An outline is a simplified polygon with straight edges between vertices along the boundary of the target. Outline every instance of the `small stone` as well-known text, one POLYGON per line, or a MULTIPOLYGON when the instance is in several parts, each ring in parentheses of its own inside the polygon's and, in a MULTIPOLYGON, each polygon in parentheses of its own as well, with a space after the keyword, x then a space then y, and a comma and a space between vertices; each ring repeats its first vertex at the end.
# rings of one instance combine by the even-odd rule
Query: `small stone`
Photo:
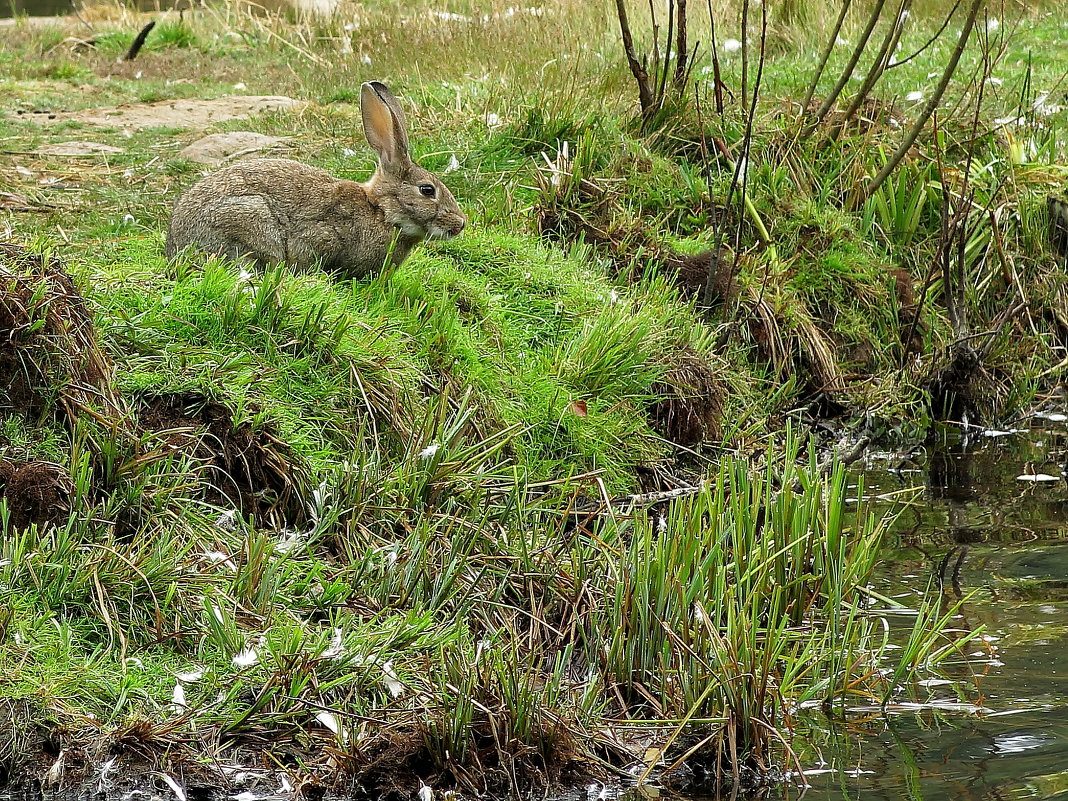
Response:
POLYGON ((274 137, 247 131, 210 134, 185 147, 178 155, 183 158, 202 164, 214 166, 229 161, 236 160, 243 156, 282 146, 286 140, 280 137, 274 137))

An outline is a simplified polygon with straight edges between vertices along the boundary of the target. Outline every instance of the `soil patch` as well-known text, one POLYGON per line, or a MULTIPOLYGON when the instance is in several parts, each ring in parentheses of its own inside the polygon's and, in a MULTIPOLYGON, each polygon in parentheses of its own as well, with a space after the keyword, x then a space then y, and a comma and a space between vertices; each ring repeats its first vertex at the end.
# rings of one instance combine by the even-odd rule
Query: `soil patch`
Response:
POLYGON ((726 390, 718 379, 712 366, 702 355, 689 347, 679 349, 661 379, 653 384, 652 393, 656 399, 647 409, 654 431, 670 441, 686 447, 692 447, 704 441, 718 439, 722 432, 721 421, 726 390))
POLYGON ((710 301, 713 306, 720 306, 734 295, 734 282, 730 264, 711 249, 697 254, 682 254, 655 238, 639 224, 631 226, 605 226, 576 210, 558 207, 537 209, 535 214, 539 233, 547 239, 556 243, 583 241, 595 247, 612 261, 617 274, 628 273, 632 280, 650 272, 656 272, 668 275, 686 298, 701 300, 711 271, 712 291, 710 301))
POLYGON ((590 777, 589 767, 572 758, 570 744, 563 742, 548 746, 548 759, 534 749, 510 743, 502 748, 494 734, 489 719, 474 721, 468 746, 471 752, 465 762, 477 766, 477 770, 469 770, 455 763, 438 764, 428 751, 422 735, 414 731, 401 731, 377 740, 368 746, 352 750, 341 762, 341 771, 350 775, 347 780, 339 780, 333 790, 354 801, 407 801, 417 795, 419 786, 427 785, 441 791, 454 791, 464 795, 496 797, 524 797, 533 790, 577 785, 590 777))
POLYGON ((243 119, 260 112, 296 109, 303 106, 303 102, 284 96, 255 96, 235 95, 206 100, 192 99, 180 99, 141 104, 126 104, 114 107, 96 108, 65 112, 57 112, 40 121, 49 122, 77 121, 86 124, 133 129, 164 127, 201 129, 219 122, 236 119, 243 119))
POLYGON ((164 453, 186 458, 193 462, 193 469, 200 477, 203 500, 214 505, 235 507, 243 516, 252 515, 258 524, 275 526, 298 525, 303 521, 304 511, 302 501, 303 471, 297 464, 289 446, 279 439, 268 424, 255 429, 250 422, 235 423, 232 413, 225 405, 195 393, 153 395, 142 398, 139 422, 145 432, 156 432, 161 441, 157 447, 164 453))
POLYGON ((58 464, 43 461, 23 462, 0 458, 0 497, 7 501, 10 518, 10 524, 13 529, 24 529, 31 525, 58 524, 69 517, 74 484, 67 470, 58 464))
POLYGON ((0 402, 7 410, 33 417, 49 412, 54 408, 71 431, 80 415, 88 414, 122 432, 125 426, 124 406, 112 387, 113 365, 97 343, 91 311, 64 268, 57 260, 30 253, 15 245, 0 243, 0 402))
POLYGON ((994 401, 999 393, 996 379, 983 367, 981 355, 965 340, 954 342, 943 357, 937 360, 924 385, 929 394, 932 414, 936 419, 950 422, 980 424, 988 417, 987 413, 995 406, 994 401))

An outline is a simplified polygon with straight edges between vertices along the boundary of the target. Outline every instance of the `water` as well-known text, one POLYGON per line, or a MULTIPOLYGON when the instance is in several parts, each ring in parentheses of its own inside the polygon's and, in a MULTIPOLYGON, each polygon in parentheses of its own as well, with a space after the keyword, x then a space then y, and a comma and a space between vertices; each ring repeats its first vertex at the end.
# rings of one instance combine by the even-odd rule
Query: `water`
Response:
POLYGON ((72 5, 71 0, 0 0, 0 18, 25 15, 32 16, 45 16, 64 15, 72 13, 72 5))
MULTIPOLYGON (((1068 498, 1064 474, 1068 451, 1068 424, 1055 415, 1053 420, 1035 418, 1029 431, 974 436, 912 454, 873 454, 865 467, 865 496, 909 497, 902 489, 921 488, 894 527, 885 559, 873 585, 880 592, 913 607, 933 576, 944 574, 947 599, 966 598, 958 624, 968 630, 985 627, 983 638, 966 649, 969 658, 947 668, 955 683, 920 687, 921 699, 931 703, 918 710, 900 709, 887 716, 875 709, 848 711, 837 723, 817 714, 801 724, 819 748, 801 756, 810 786, 805 801, 840 799, 1045 799, 1068 796, 1068 498), (1040 474, 1056 477, 1052 482, 1021 481, 1017 476, 1040 474), (962 702, 986 711, 962 711, 962 702)), ((796 799, 797 789, 779 788, 775 796, 796 799)))

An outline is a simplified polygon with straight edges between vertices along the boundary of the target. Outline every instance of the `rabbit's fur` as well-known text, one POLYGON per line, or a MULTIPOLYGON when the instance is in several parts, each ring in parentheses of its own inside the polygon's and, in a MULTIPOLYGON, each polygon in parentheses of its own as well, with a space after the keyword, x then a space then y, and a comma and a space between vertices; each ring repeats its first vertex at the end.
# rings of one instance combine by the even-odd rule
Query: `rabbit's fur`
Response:
POLYGON ((377 168, 366 184, 336 178, 323 170, 291 160, 271 158, 239 162, 202 178, 180 198, 172 213, 166 243, 168 258, 186 248, 235 259, 247 259, 261 268, 283 262, 299 270, 317 264, 346 278, 358 277, 383 268, 384 264, 399 265, 414 246, 425 238, 452 238, 464 228, 466 221, 452 194, 436 177, 410 160, 405 117, 395 97, 384 84, 374 81, 361 86, 361 106, 365 136, 379 158, 377 168))

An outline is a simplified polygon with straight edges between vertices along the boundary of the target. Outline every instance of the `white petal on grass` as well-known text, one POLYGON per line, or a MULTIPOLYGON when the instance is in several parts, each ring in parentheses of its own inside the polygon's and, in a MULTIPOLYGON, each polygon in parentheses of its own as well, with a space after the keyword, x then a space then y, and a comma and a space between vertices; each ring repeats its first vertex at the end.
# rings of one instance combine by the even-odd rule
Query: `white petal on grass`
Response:
POLYGON ((302 542, 302 533, 296 530, 283 530, 280 534, 279 538, 275 543, 275 551, 280 554, 286 554, 302 542))
POLYGON ((461 14, 443 11, 431 11, 427 14, 431 18, 446 22, 470 22, 471 18, 461 14))
POLYGON ((742 43, 739 39, 729 38, 723 42, 723 50, 727 53, 734 53, 739 51, 742 47, 742 43))
POLYGON ((187 797, 184 790, 172 777, 165 773, 158 774, 171 789, 178 801, 187 801, 187 797))
POLYGON ((334 628, 331 643, 321 652, 320 657, 327 659, 338 659, 344 652, 342 628, 334 628))
POLYGON ((237 567, 233 559, 226 553, 219 551, 212 551, 202 554, 212 565, 220 564, 235 572, 237 567))
POLYGON ((1003 83, 1002 79, 994 77, 987 78, 987 83, 994 86, 1001 86, 1003 83))
POLYGON ((365 65, 369 65, 373 62, 372 61, 370 56, 365 54, 361 58, 361 62, 365 65))
POLYGON ((124 660, 126 665, 139 668, 140 669, 144 669, 144 664, 139 658, 135 657, 128 657, 124 660))
POLYGON ((996 18, 991 18, 987 21, 986 28, 987 32, 991 32, 997 29, 1000 25, 1000 21, 996 18))
POLYGON ((316 713, 315 719, 341 739, 343 737, 341 724, 333 713, 324 710, 316 713))
POLYGON ((1061 480, 1059 476, 1055 476, 1043 473, 1038 473, 1034 474, 1025 474, 1017 476, 1016 480, 1020 481, 1041 483, 1039 482, 1056 482, 1061 480))
POLYGON ((434 457, 434 456, 441 447, 439 443, 433 443, 421 451, 418 455, 420 459, 428 460, 434 457))
POLYGON ((922 91, 914 91, 906 94, 905 100, 909 102, 917 102, 922 100, 924 96, 922 91))
POLYGON ((742 157, 736 166, 738 177, 737 179, 739 184, 743 184, 746 182, 748 166, 748 162, 746 158, 742 157))
POLYGON ((254 649, 250 647, 246 647, 233 657, 232 661, 235 666, 242 667, 250 666, 256 664, 259 660, 258 655, 254 649))
POLYGON ((494 113, 488 113, 486 116, 486 121, 487 127, 492 128, 497 127, 501 124, 501 120, 498 114, 494 113))
POLYGON ((460 169, 460 164, 455 154, 451 154, 449 162, 442 172, 446 174, 453 172, 460 169))
POLYGON ((176 682, 175 686, 172 693, 172 706, 176 712, 181 712, 188 709, 185 691, 183 686, 180 682, 176 682))
POLYGON ((203 677, 204 673, 203 668, 193 668, 192 670, 186 671, 176 674, 176 678, 180 681, 187 683, 194 683, 198 681, 203 677))
POLYGON ((382 680, 391 695, 395 698, 400 696, 404 690, 404 686, 400 681, 398 676, 394 670, 392 660, 385 662, 382 666, 383 676, 382 680))
POLYGON ((840 36, 836 36, 835 45, 840 47, 849 45, 849 41, 845 39, 840 36))

